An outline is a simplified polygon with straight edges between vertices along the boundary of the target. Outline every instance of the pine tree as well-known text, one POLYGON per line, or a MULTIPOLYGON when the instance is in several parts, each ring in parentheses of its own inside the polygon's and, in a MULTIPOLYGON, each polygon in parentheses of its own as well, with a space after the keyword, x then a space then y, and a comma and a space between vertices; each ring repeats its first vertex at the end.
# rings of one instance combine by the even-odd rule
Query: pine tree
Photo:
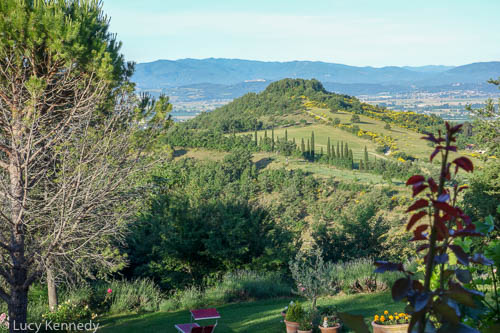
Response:
POLYGON ((331 152, 330 141, 330 137, 328 137, 327 148, 327 157, 330 158, 331 158, 331 152))

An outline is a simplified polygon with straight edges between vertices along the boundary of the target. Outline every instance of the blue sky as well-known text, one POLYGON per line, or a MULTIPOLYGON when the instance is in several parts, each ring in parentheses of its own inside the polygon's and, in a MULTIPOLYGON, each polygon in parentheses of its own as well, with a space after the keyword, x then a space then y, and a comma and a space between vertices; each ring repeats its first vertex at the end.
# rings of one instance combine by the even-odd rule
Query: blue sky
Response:
POLYGON ((270 61, 309 60, 332 62, 360 66, 412 65, 416 66, 433 64, 460 65, 474 62, 500 60, 500 0, 330 0, 313 0, 305 1, 281 0, 103 0, 104 11, 111 17, 111 29, 123 43, 122 51, 128 60, 146 62, 161 59, 198 58, 236 58, 270 61))

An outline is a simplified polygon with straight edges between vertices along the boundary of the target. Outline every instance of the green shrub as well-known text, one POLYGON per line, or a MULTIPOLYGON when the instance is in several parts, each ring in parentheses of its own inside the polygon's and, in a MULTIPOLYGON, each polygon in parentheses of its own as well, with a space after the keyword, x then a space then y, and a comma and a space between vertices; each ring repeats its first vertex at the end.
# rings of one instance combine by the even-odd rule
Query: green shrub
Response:
POLYGON ((223 304, 231 302, 262 299, 269 298, 287 296, 291 296, 291 287, 278 273, 263 273, 245 270, 227 273, 219 280, 217 280, 204 289, 197 287, 190 287, 177 292, 166 299, 161 303, 160 308, 163 311, 171 311, 181 309, 186 309, 206 306, 223 304))
POLYGON ((105 285, 100 285, 97 290, 100 295, 107 295, 107 290, 111 288, 111 296, 109 312, 113 314, 117 313, 132 312, 149 312, 158 311, 162 296, 159 288, 150 279, 140 279, 133 281, 128 281, 124 280, 111 282, 108 287, 105 285))
POLYGON ((289 305, 288 309, 286 313, 286 320, 292 322, 300 322, 304 317, 305 313, 301 303, 300 302, 296 302, 294 303, 289 305))
POLYGON ((83 301, 76 302, 68 300, 59 305, 56 311, 53 312, 49 311, 42 315, 42 318, 48 322, 59 323, 85 323, 97 316, 90 308, 89 304, 83 301))

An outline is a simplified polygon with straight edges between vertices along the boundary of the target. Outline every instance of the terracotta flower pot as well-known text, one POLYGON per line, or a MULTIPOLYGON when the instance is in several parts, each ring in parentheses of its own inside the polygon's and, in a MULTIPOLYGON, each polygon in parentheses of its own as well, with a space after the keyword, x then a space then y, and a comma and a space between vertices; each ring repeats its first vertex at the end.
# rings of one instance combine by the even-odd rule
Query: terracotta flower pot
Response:
POLYGON ((299 323, 297 322, 293 322, 285 320, 284 320, 286 327, 287 333, 297 333, 299 325, 299 323))
POLYGON ((406 333, 408 330, 409 324, 386 325, 381 325, 377 324, 374 322, 372 322, 373 333, 406 333))
POLYGON ((297 330, 297 333, 312 333, 312 329, 310 330, 305 331, 301 330, 297 330))
POLYGON ((321 331, 321 333, 337 333, 341 332, 342 325, 341 324, 337 324, 337 326, 325 328, 321 326, 319 326, 319 328, 321 331))

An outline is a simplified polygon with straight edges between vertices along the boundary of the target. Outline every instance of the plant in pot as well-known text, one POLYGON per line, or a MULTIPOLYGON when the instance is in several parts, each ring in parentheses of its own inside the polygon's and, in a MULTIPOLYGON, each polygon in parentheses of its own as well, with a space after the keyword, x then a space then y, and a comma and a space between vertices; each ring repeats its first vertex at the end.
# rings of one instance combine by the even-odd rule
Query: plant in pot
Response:
POLYGON ((302 306, 300 302, 296 302, 290 305, 289 304, 286 314, 285 321, 287 333, 297 333, 298 327, 299 327, 299 323, 304 316, 305 313, 302 306))
POLYGON ((322 311, 321 316, 322 317, 321 322, 319 326, 321 333, 336 333, 341 331, 342 326, 339 318, 337 317, 335 309, 331 308, 327 308, 326 311, 322 311))
POLYGON ((290 301, 289 305, 285 306, 283 310, 281 312, 282 317, 285 318, 286 318, 286 314, 288 310, 289 306, 290 306, 294 305, 294 301, 292 301, 294 300, 290 301))
POLYGON ((407 333, 408 329, 411 318, 411 316, 405 313, 398 313, 390 314, 387 310, 381 315, 375 315, 372 323, 373 333, 407 333))
POLYGON ((298 333, 312 333, 313 326, 312 321, 312 319, 310 315, 306 315, 299 321, 298 333))

